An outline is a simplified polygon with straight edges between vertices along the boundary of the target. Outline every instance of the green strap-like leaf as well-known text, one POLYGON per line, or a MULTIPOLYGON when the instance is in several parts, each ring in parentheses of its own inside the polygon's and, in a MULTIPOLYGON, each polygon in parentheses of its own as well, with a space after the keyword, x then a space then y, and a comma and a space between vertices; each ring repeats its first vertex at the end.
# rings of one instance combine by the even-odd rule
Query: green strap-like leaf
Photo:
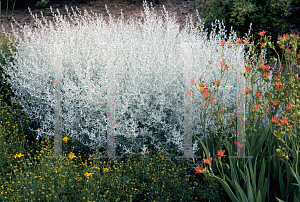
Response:
POLYGON ((236 186, 238 190, 239 194, 242 198, 242 201, 245 202, 249 202, 246 195, 238 183, 238 181, 237 183, 235 179, 234 181, 236 186))

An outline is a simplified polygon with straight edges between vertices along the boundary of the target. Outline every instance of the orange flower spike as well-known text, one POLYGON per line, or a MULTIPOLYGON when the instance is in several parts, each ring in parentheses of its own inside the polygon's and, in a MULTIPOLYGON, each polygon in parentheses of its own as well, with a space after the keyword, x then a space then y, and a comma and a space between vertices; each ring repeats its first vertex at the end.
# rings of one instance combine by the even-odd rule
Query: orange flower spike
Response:
POLYGON ((263 62, 267 60, 268 59, 265 59, 261 58, 261 62, 263 62))
POLYGON ((216 85, 220 85, 220 81, 219 80, 220 79, 214 81, 214 82, 216 85))
POLYGON ((224 155, 225 151, 224 149, 224 151, 220 150, 216 152, 218 152, 218 154, 217 155, 221 157, 224 157, 228 155, 224 155))
POLYGON ((253 105, 256 110, 260 108, 260 105, 254 104, 256 105, 253 105))
POLYGON ((264 67, 266 68, 265 69, 268 71, 270 70, 268 69, 272 68, 268 65, 264 67))
POLYGON ((266 73, 266 71, 263 76, 266 77, 268 77, 270 73, 266 73))
POLYGON ((287 34, 283 34, 285 39, 289 39, 289 35, 287 34))
POLYGON ((248 38, 247 40, 243 40, 244 44, 248 44, 249 40, 248 38))
POLYGON ((261 63, 259 66, 263 69, 265 69, 265 65, 261 63))
POLYGON ((283 37, 282 38, 279 34, 278 36, 278 40, 280 41, 284 38, 283 37))
POLYGON ((205 90, 202 94, 204 98, 209 97, 209 93, 206 91, 205 90))
POLYGON ((249 63, 250 61, 249 57, 248 59, 245 60, 244 58, 245 63, 249 63))
POLYGON ((203 159, 206 164, 210 164, 212 160, 212 157, 205 159, 203 159))
POLYGON ((238 37, 237 36, 237 40, 240 45, 242 43, 242 39, 238 37))
POLYGON ((293 104, 288 105, 287 103, 286 108, 291 110, 293 108, 293 104))
POLYGON ((261 97, 261 94, 263 94, 256 91, 256 97, 261 97))
POLYGON ((204 170, 203 165, 200 167, 199 165, 198 168, 195 168, 196 172, 196 173, 200 173, 201 174, 204 170))
POLYGON ((278 89, 281 84, 280 80, 279 82, 275 82, 276 87, 277 87, 278 89))
POLYGON ((277 76, 273 79, 276 80, 280 79, 279 78, 279 76, 277 76))
POLYGON ((262 47, 266 46, 267 43, 264 43, 260 42, 260 44, 262 47))
POLYGON ((225 42, 223 39, 222 42, 220 42, 223 47, 225 43, 225 42))
POLYGON ((250 93, 251 91, 251 89, 250 88, 246 88, 246 93, 250 93))
POLYGON ((226 64, 222 62, 222 61, 220 62, 221 66, 224 66, 226 64))
POLYGON ((281 119, 278 117, 276 117, 276 114, 273 118, 272 116, 272 122, 276 123, 281 119))
POLYGON ((281 119, 283 120, 279 120, 280 125, 283 126, 288 122, 288 117, 286 118, 281 119))
POLYGON ((226 67, 224 67, 224 70, 228 70, 229 66, 226 65, 226 67))
POLYGON ((266 32, 264 30, 258 33, 260 36, 263 36, 266 32))

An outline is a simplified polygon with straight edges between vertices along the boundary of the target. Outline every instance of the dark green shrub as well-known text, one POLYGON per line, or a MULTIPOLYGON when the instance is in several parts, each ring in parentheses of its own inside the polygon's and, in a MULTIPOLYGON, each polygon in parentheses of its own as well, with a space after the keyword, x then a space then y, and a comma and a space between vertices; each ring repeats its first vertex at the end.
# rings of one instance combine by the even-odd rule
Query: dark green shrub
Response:
MULTIPOLYGON (((190 11, 197 9, 201 18, 205 19, 204 30, 208 29, 208 33, 211 33, 212 29, 211 23, 216 21, 216 19, 223 20, 225 28, 227 31, 226 36, 228 36, 232 27, 235 32, 237 32, 237 37, 244 39, 243 37, 248 33, 251 21, 252 23, 251 31, 249 36, 254 35, 249 42, 252 42, 254 36, 254 44, 256 45, 259 41, 260 37, 257 33, 264 30, 266 31, 266 36, 271 36, 271 41, 276 43, 278 39, 278 35, 288 34, 290 29, 299 26, 299 11, 300 1, 298 0, 285 1, 271 0, 264 1, 254 0, 247 1, 235 0, 212 0, 208 1, 202 0, 197 0, 197 7, 195 4, 190 11)), ((266 58, 270 58, 273 56, 277 56, 274 51, 268 49, 266 58)), ((276 51, 279 53, 280 57, 283 53, 278 44, 274 43, 276 51)), ((259 54, 261 49, 259 49, 254 52, 259 54)), ((219 31, 218 28, 215 30, 219 31)))

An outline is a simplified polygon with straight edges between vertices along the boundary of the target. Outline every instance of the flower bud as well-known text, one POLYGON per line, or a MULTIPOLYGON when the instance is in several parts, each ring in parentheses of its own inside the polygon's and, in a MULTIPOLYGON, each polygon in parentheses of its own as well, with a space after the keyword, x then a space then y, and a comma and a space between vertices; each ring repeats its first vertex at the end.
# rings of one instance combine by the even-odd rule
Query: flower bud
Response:
POLYGON ((279 153, 280 153, 280 149, 276 149, 276 152, 279 153))
POLYGON ((284 159, 289 160, 289 157, 287 156, 284 157, 286 158, 284 159))
POLYGON ((280 135, 281 137, 285 136, 285 132, 283 131, 281 131, 280 135))

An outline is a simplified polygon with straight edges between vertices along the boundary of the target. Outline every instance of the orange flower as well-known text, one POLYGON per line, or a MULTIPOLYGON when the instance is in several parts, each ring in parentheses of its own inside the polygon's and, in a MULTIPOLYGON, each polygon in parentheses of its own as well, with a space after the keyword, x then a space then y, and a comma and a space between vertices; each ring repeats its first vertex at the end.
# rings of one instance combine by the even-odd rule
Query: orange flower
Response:
POLYGON ((224 155, 225 151, 224 149, 224 151, 220 150, 219 150, 217 155, 219 155, 221 157, 225 157, 227 155, 224 155))
POLYGON ((266 67, 264 67, 265 65, 261 63, 259 66, 263 69, 266 67))
POLYGON ((247 44, 249 40, 248 38, 247 40, 243 40, 244 44, 247 44))
POLYGON ((299 36, 300 35, 295 35, 295 32, 292 36, 294 37, 292 38, 295 38, 299 36))
POLYGON ((271 67, 268 65, 264 67, 266 68, 265 69, 268 71, 271 67))
POLYGON ((199 86, 200 87, 204 87, 203 84, 203 82, 201 82, 199 86))
POLYGON ((204 98, 209 97, 209 95, 208 91, 203 91, 202 95, 203 95, 204 98))
POLYGON ((233 43, 231 42, 229 43, 227 44, 230 45, 233 43))
POLYGON ((206 164, 210 164, 212 160, 212 157, 205 159, 203 159, 206 164))
POLYGON ((266 32, 264 30, 258 33, 260 36, 263 36, 266 32))
POLYGON ((207 102, 211 102, 211 104, 214 100, 214 98, 213 98, 207 102))
POLYGON ((242 43, 242 39, 237 37, 238 43, 241 44, 242 43))
POLYGON ((257 97, 261 97, 261 94, 263 94, 256 91, 256 95, 257 97))
POLYGON ((260 105, 255 104, 254 107, 256 110, 260 108, 260 105))
POLYGON ((220 81, 219 80, 220 79, 214 81, 214 82, 216 85, 220 85, 220 81))
POLYGON ((264 43, 260 42, 260 44, 263 48, 267 43, 264 43))
POLYGON ((226 65, 226 67, 224 67, 224 70, 228 70, 229 66, 226 65))
POLYGON ((278 101, 273 100, 273 104, 275 107, 278 103, 278 101))
POLYGON ((277 119, 276 114, 273 118, 272 116, 272 122, 276 123, 280 120, 279 116, 277 119))
POLYGON ((274 81, 275 80, 279 79, 279 76, 275 76, 277 77, 274 77, 274 81))
POLYGON ((225 43, 224 39, 221 43, 221 44, 223 47, 225 43))
POLYGON ((247 71, 248 72, 252 69, 248 67, 244 69, 247 71))
POLYGON ((222 61, 220 62, 221 66, 224 66, 226 64, 222 62, 222 61))
POLYGON ((281 119, 283 120, 279 120, 279 122, 281 126, 285 125, 288 121, 288 117, 286 118, 281 119))
POLYGON ((197 172, 195 173, 202 173, 204 170, 203 165, 200 167, 199 165, 197 169, 196 167, 195 169, 197 172))
POLYGON ((246 88, 246 93, 250 93, 251 91, 251 89, 250 88, 246 88))
POLYGON ((267 60, 268 59, 265 59, 261 58, 261 62, 263 62, 267 60))
POLYGON ((281 83, 280 80, 279 82, 275 82, 276 87, 279 88, 279 87, 281 83))
POLYGON ((291 110, 293 108, 293 104, 288 105, 287 103, 286 108, 291 110))
POLYGON ((263 76, 266 77, 268 77, 270 73, 265 72, 263 76))
POLYGON ((289 37, 289 35, 287 34, 283 34, 285 39, 288 39, 289 37))
POLYGON ((250 62, 250 59, 249 58, 245 60, 246 63, 250 62))
POLYGON ((194 77, 191 81, 193 84, 195 81, 194 77))

